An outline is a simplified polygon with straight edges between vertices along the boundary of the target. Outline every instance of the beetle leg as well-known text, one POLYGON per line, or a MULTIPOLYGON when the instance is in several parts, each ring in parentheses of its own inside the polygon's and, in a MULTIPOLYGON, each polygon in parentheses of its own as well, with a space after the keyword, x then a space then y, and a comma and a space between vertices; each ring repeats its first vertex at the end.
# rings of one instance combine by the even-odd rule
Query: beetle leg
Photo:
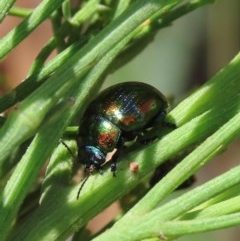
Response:
POLYGON ((123 145, 121 144, 122 145, 118 146, 116 151, 113 155, 110 161, 111 164, 110 165, 111 172, 112 172, 114 177, 116 176, 117 166, 117 160, 119 156, 123 150, 123 145))
POLYGON ((176 124, 174 123, 169 122, 165 120, 163 120, 162 125, 163 125, 170 128, 174 129, 177 128, 176 124))
POLYGON ((138 133, 138 135, 137 142, 143 145, 146 145, 153 142, 154 141, 160 137, 153 131, 153 130, 159 127, 164 126, 174 129, 177 127, 176 124, 169 122, 165 119, 167 112, 165 111, 161 111, 160 113, 149 122, 147 126, 145 126, 145 129, 138 133))
POLYGON ((126 141, 124 137, 122 136, 119 140, 119 141, 116 147, 117 150, 116 151, 113 155, 110 161, 111 164, 110 165, 111 172, 112 172, 114 177, 116 176, 117 166, 117 160, 118 158, 124 150, 124 145, 125 141, 126 141))
POLYGON ((138 136, 137 142, 142 145, 147 145, 153 142, 158 139, 158 136, 152 136, 145 139, 144 138, 144 137, 147 132, 147 131, 143 132, 138 136))
POLYGON ((99 174, 103 175, 101 174, 103 174, 103 170, 102 167, 99 167, 98 170, 99 174))
POLYGON ((114 177, 116 176, 116 172, 117 168, 116 160, 114 161, 112 161, 110 166, 111 172, 112 172, 114 177))
POLYGON ((110 161, 110 169, 113 174, 114 178, 116 176, 117 166, 117 160, 119 156, 120 151, 118 149, 113 155, 110 161))

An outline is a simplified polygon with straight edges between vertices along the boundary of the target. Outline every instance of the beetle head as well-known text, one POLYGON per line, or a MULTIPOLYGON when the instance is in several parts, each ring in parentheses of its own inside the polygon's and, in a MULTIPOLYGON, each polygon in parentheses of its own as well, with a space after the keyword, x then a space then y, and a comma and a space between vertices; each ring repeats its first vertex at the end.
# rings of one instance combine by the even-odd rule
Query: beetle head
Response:
POLYGON ((106 156, 102 153, 102 151, 97 148, 93 146, 84 146, 80 148, 78 152, 78 159, 84 166, 85 164, 85 170, 87 173, 87 174, 82 183, 80 187, 77 195, 77 199, 79 198, 81 191, 83 188, 91 173, 95 171, 96 170, 100 172, 101 174, 102 170, 101 167, 102 165, 105 161, 106 156))
POLYGON ((84 146, 79 150, 78 157, 80 162, 85 165, 86 169, 88 169, 89 172, 92 172, 96 170, 100 170, 102 165, 105 161, 106 156, 102 153, 102 151, 97 148, 93 146, 84 146))

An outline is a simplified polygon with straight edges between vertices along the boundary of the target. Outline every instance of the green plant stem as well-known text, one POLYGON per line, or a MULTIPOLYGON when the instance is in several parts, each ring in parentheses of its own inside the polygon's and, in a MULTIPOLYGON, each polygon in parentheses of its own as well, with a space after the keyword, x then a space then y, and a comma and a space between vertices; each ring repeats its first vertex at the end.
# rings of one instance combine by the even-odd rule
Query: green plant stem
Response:
POLYGON ((62 52, 58 55, 52 60, 36 75, 32 75, 28 77, 25 81, 21 83, 14 89, 2 97, 0 97, 0 112, 6 111, 5 110, 18 102, 22 101, 25 98, 36 89, 45 81, 46 81, 48 76, 61 66, 78 51, 80 46, 78 44, 74 44, 64 51, 62 52))
POLYGON ((219 217, 209 218, 202 220, 180 221, 166 222, 161 225, 161 230, 163 234, 167 233, 166 237, 171 237, 167 240, 174 240, 177 238, 175 237, 197 233, 206 232, 235 226, 239 225, 240 221, 240 213, 235 213, 233 214, 226 215, 219 217))
MULTIPOLYGON (((240 168, 240 166, 238 166, 203 185, 192 190, 178 198, 172 201, 171 201, 154 211, 161 215, 160 219, 164 220, 168 220, 173 219, 181 215, 185 212, 189 211, 193 208, 215 196, 227 190, 235 185, 239 184, 240 178, 236 178, 238 172, 240 168)), ((203 164, 206 163, 206 159, 208 159, 215 150, 213 149, 220 149, 227 146, 228 144, 239 136, 240 128, 240 121, 239 123, 240 115, 240 111, 228 122, 216 132, 185 158, 181 163, 185 163, 191 159, 196 163, 196 159, 200 158, 203 164), (212 143, 212 146, 207 145, 212 143)), ((180 169, 180 165, 173 170, 166 176, 165 180, 174 175, 174 172, 180 169)), ((184 176, 184 173, 177 173, 184 176)))
POLYGON ((226 228, 238 225, 240 222, 240 213, 233 213, 235 214, 225 215, 220 217, 212 218, 207 218, 203 220, 179 221, 169 221, 160 223, 160 222, 156 225, 154 226, 154 230, 152 234, 152 235, 156 235, 157 239, 152 238, 154 239, 148 238, 143 240, 145 241, 166 240, 174 240, 179 237, 186 235, 197 233, 212 231, 218 229, 226 228))
POLYGON ((240 188, 239 186, 235 186, 231 188, 226 191, 227 192, 222 193, 203 204, 200 207, 196 208, 201 210, 204 207, 205 208, 209 206, 211 206, 218 203, 223 201, 228 200, 239 195, 240 195, 240 188))
POLYGON ((129 6, 131 2, 131 0, 127 0, 123 1, 119 0, 116 7, 114 14, 113 19, 115 18, 125 11, 129 6))
POLYGON ((69 0, 65 0, 65 1, 62 5, 62 11, 64 19, 68 20, 69 19, 71 18, 71 4, 69 0))
MULTIPOLYGON (((26 37, 40 24, 56 9, 61 6, 61 5, 64 0, 57 0, 53 1, 47 0, 43 0, 32 12, 27 18, 22 21, 19 25, 6 35, 0 40, 0 59, 2 59, 8 53, 18 44, 26 37)), ((1 7, 0 5, 0 9, 1 11, 1 7)), ((0 18, 1 20, 1 15, 0 18)))
POLYGON ((226 228, 239 225, 240 221, 240 213, 235 213, 233 214, 225 215, 220 217, 208 218, 202 220, 180 221, 172 221, 162 222, 156 219, 150 221, 145 219, 144 223, 141 217, 138 223, 134 220, 131 225, 132 229, 131 235, 123 231, 125 230, 119 230, 117 238, 115 235, 109 236, 105 235, 101 238, 92 239, 95 241, 110 240, 113 238, 117 241, 121 240, 125 241, 138 240, 147 240, 152 237, 160 238, 158 240, 174 240, 179 237, 186 235, 197 233, 210 231, 223 228, 226 228))
POLYGON ((64 135, 68 136, 69 134, 71 136, 72 135, 76 136, 78 132, 78 126, 68 126, 65 131, 64 134, 64 135))
POLYGON ((1 23, 9 11, 9 10, 13 5, 16 1, 17 0, 1 0, 0 3, 0 23, 1 23))
MULTIPOLYGON (((40 72, 43 65, 46 60, 55 48, 60 46, 61 48, 59 49, 65 49, 63 48, 64 44, 62 42, 61 37, 62 39, 67 35, 69 27, 69 23, 73 26, 79 27, 83 22, 90 18, 93 13, 97 10, 97 6, 99 2, 99 0, 90 0, 85 4, 83 8, 78 11, 73 17, 59 27, 59 23, 57 30, 56 28, 55 34, 47 43, 36 58, 30 70, 28 75, 34 75, 40 72)), ((76 42, 75 46, 79 46, 81 44, 77 43, 76 42)))
MULTIPOLYGON (((37 97, 34 95, 23 101, 19 109, 11 114, 4 125, 0 131, 0 135, 1 149, 3 154, 1 161, 1 165, 3 165, 5 158, 9 155, 16 145, 18 146, 22 143, 29 138, 34 135, 38 127, 47 113, 49 108, 50 108, 61 98, 63 94, 67 92, 72 85, 72 81, 68 81, 62 86, 57 85, 56 88, 50 83, 46 82, 45 88, 39 88, 37 97), (41 96, 45 94, 45 98, 41 99, 41 96), (36 114, 35 110, 39 110, 40 107, 40 111, 36 114), (53 92, 48 93, 52 90, 53 92), (55 90, 53 91, 53 87, 55 90)), ((1 169, 0 175, 4 175, 3 174, 1 169)), ((83 70, 82 75, 85 73, 83 70)))
POLYGON ((98 4, 100 3, 100 0, 89 0, 83 7, 83 8, 78 11, 69 21, 71 24, 72 25, 78 27, 85 21, 89 18, 96 12, 97 12, 98 8, 98 4))
POLYGON ((211 4, 215 2, 217 0, 192 0, 192 1, 185 3, 182 5, 175 8, 170 11, 170 14, 166 13, 159 21, 158 24, 158 28, 162 28, 168 26, 175 20, 182 16, 186 15, 186 14, 191 12, 198 8, 208 4, 211 4))
POLYGON ((36 135, 33 141, 28 150, 21 161, 17 166, 13 174, 9 180, 3 192, 0 197, 1 202, 0 215, 0 240, 5 240, 11 227, 11 223, 12 223, 17 212, 27 192, 30 188, 33 181, 35 179, 41 168, 47 159, 56 143, 56 136, 56 130, 59 130, 61 122, 57 121, 66 111, 69 106, 66 102, 64 107, 59 110, 58 114, 48 121, 46 126, 43 129, 43 134, 36 135), (43 149, 44 147, 44 151, 39 156, 39 150, 43 149), (46 146, 46 139, 48 136, 48 141, 46 146), (54 124, 54 128, 49 128, 54 124))
POLYGON ((28 17, 32 12, 32 9, 28 9, 19 7, 12 7, 9 11, 9 15, 17 17, 24 18, 28 17))
MULTIPOLYGON (((53 32, 54 37, 55 41, 50 41, 50 46, 46 45, 45 46, 43 49, 45 54, 42 57, 40 53, 41 59, 42 59, 46 60, 49 55, 51 54, 52 50, 47 52, 46 49, 52 49, 49 47, 53 46, 56 47, 58 52, 59 52, 63 51, 66 47, 65 40, 66 35, 64 32, 60 32, 59 29, 62 29, 62 14, 60 10, 61 9, 57 9, 51 16, 51 20, 53 32)), ((43 61, 40 61, 39 55, 38 55, 34 62, 32 66, 28 75, 31 75, 37 73, 41 69, 42 65, 43 64, 39 65, 41 66, 40 69, 36 63, 40 62, 40 64, 43 61)))
MULTIPOLYGON (((240 202, 240 196, 236 196, 225 201, 220 202, 205 208, 199 212, 197 213, 196 217, 199 219, 215 217, 229 214, 239 212, 240 210, 239 204, 240 202)), ((239 185, 238 186, 239 188, 239 185)))

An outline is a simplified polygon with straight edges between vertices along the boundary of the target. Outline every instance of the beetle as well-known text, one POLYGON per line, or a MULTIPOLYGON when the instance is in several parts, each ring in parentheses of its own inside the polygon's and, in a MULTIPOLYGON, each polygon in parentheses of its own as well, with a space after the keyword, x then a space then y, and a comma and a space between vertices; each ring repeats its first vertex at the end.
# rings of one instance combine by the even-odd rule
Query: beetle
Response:
MULTIPOLYGON (((169 105, 168 101, 160 91, 148 84, 140 82, 126 82, 114 85, 106 89, 102 92, 88 105, 80 122, 77 140, 78 152, 78 161, 85 166, 85 171, 89 174, 97 170, 102 174, 102 167, 106 160, 106 155, 116 149, 110 161, 111 165, 109 165, 114 176, 116 172, 116 162, 118 157, 124 150, 126 142, 133 141, 137 141, 147 133, 150 128, 160 128, 163 124, 174 128, 175 124, 166 121, 165 119, 169 105)), ((79 191, 79 192, 86 181, 85 179, 79 191)))

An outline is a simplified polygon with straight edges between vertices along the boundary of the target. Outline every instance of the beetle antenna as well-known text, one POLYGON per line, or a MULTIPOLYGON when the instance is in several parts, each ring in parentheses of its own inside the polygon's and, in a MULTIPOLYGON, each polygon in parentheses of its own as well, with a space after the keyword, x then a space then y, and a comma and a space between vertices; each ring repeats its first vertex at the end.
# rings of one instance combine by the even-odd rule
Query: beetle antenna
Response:
POLYGON ((80 194, 86 182, 90 176, 90 172, 88 172, 86 177, 84 178, 80 187, 78 191, 77 198, 78 200, 80 195, 80 194))
POLYGON ((76 157, 73 153, 72 151, 69 147, 63 140, 64 139, 60 139, 59 141, 68 151, 72 157, 73 159, 73 161, 76 157))

